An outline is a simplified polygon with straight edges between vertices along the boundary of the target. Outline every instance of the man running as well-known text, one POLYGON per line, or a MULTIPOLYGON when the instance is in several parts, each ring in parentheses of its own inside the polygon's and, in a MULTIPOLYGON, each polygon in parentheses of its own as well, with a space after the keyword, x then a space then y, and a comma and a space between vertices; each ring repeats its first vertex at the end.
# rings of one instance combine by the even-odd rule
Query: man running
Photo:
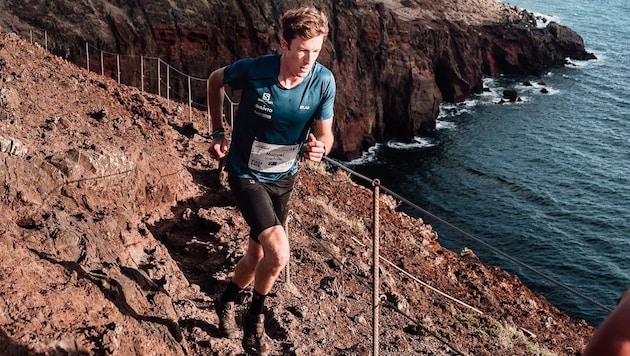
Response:
POLYGON ((288 213, 288 204, 298 167, 298 156, 301 151, 307 159, 318 162, 332 149, 334 138, 332 129, 334 100, 336 91, 334 76, 329 70, 316 61, 329 31, 327 16, 311 6, 287 11, 282 17, 280 37, 281 53, 243 59, 214 71, 208 79, 208 96, 213 132, 209 152, 216 160, 225 157, 229 185, 236 199, 239 208, 251 231, 246 253, 237 263, 231 280, 225 290, 214 302, 219 319, 219 328, 225 336, 234 337, 238 329, 235 319, 235 302, 240 292, 253 282, 253 299, 243 318, 243 348, 247 354, 266 355, 271 347, 264 330, 264 301, 282 270, 288 262, 290 254, 288 237, 283 227, 288 213), (222 124, 224 84, 242 91, 229 148, 222 124))

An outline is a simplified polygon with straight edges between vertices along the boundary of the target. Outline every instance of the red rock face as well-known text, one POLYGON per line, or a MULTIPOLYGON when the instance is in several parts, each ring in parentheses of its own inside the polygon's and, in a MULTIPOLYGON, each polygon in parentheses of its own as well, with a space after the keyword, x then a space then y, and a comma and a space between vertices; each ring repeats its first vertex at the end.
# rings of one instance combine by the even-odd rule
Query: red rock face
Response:
MULTIPOLYGON (((517 8, 491 0, 463 0, 456 3, 449 1, 396 2, 354 1, 331 4, 324 1, 314 2, 331 16, 331 33, 320 60, 336 74, 339 91, 336 103, 337 135, 333 154, 348 159, 357 157, 364 149, 387 136, 404 140, 434 129, 439 105, 443 100, 456 102, 482 90, 482 75, 515 74, 536 74, 548 67, 564 65, 565 58, 590 59, 579 35, 565 27, 553 23, 545 29, 536 29, 532 15, 517 8)), ((122 3, 69 2, 58 0, 45 5, 28 7, 17 1, 8 1, 0 18, 0 24, 23 33, 32 25, 36 31, 49 31, 49 49, 85 67, 85 41, 108 52, 157 57, 192 77, 206 78, 211 71, 236 59, 278 50, 277 19, 289 4, 276 4, 261 0, 178 2, 177 9, 165 1, 122 3), (63 7, 73 11, 54 11, 63 7)), ((105 60, 106 71, 116 73, 114 57, 105 60)), ((140 86, 138 73, 125 78, 140 86)), ((203 92, 194 94, 196 102, 204 103, 203 92)))

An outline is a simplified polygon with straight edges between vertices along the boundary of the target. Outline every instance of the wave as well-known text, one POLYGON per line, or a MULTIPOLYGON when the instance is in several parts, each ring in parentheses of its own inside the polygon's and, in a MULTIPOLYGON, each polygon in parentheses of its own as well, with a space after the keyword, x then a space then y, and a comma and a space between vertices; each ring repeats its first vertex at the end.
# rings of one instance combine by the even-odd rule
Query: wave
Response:
MULTIPOLYGON (((475 104, 486 105, 496 104, 509 105, 516 105, 530 101, 532 96, 539 95, 555 95, 561 92, 548 84, 543 79, 537 78, 525 78, 519 77, 519 81, 512 77, 500 76, 495 78, 491 77, 487 77, 483 79, 484 92, 472 95, 470 100, 475 104), (503 94, 505 90, 516 90, 519 99, 513 103, 505 99, 503 94)), ((554 73, 547 73, 544 77, 551 77, 554 73)))
MULTIPOLYGON (((537 12, 526 9, 529 12, 533 14, 536 20, 536 27, 540 29, 543 28, 547 27, 548 24, 553 21, 553 22, 560 23, 560 17, 556 15, 550 15, 537 12)), ((499 2, 506 3, 508 3, 508 1, 499 0, 499 2)), ((510 3, 512 3, 511 0, 510 3)))
POLYGON ((401 150, 411 150, 424 148, 436 145, 429 139, 421 137, 414 137, 414 141, 409 143, 391 140, 386 143, 386 147, 401 150))
POLYGON ((439 109, 438 120, 448 117, 453 117, 472 112, 472 109, 479 104, 479 100, 471 97, 466 100, 462 102, 458 103, 452 103, 444 102, 440 104, 439 109))
POLYGON ((451 121, 440 119, 438 117, 436 124, 436 130, 455 129, 457 128, 457 124, 451 121))
MULTIPOLYGON (((559 17, 555 15, 548 15, 532 11, 529 10, 529 9, 525 9, 527 10, 535 16, 536 20, 536 24, 537 28, 545 28, 548 24, 549 22, 553 21, 559 23, 560 23, 560 17, 559 17)), ((508 3, 508 1, 499 0, 499 2, 506 3, 508 3)), ((509 1, 510 4, 513 1, 509 1)))
POLYGON ((566 60, 568 67, 573 67, 581 69, 586 68, 593 66, 599 65, 603 62, 607 62, 608 56, 605 52, 598 50, 590 49, 586 48, 585 51, 592 53, 597 59, 585 60, 577 60, 569 58, 566 58, 566 60))
MULTIPOLYGON (((362 156, 356 159, 346 162, 347 165, 357 166, 378 161, 379 160, 378 153, 383 147, 389 148, 395 150, 405 151, 418 150, 435 146, 435 143, 431 140, 433 139, 418 136, 414 137, 412 142, 405 142, 394 140, 389 140, 383 144, 379 143, 371 147, 366 151, 363 152, 362 156)), ((447 123, 442 123, 442 127, 451 126, 447 123)))
POLYGON ((469 167, 465 170, 476 176, 494 181, 505 187, 511 192, 520 197, 524 200, 532 203, 544 206, 553 206, 557 203, 550 197, 545 196, 539 192, 519 182, 516 182, 501 176, 488 174, 478 169, 469 167))
POLYGON ((530 95, 539 95, 537 94, 546 95, 555 95, 561 92, 559 90, 549 86, 543 81, 526 81, 528 82, 523 82, 514 86, 514 88, 520 93, 524 93, 530 95))
MULTIPOLYGON (((482 78, 485 90, 481 93, 472 95, 464 101, 457 103, 444 102, 440 104, 438 116, 436 120, 436 130, 452 130, 457 129, 457 124, 452 119, 465 114, 470 114, 474 115, 475 109, 480 106, 501 104, 504 105, 518 105, 529 101, 531 96, 538 95, 554 95, 559 94, 560 90, 555 89, 544 82, 540 80, 526 80, 515 83, 514 79, 501 77, 497 78, 489 77, 482 78), (520 100, 514 102, 506 101, 503 97, 503 91, 510 89, 516 90, 520 100)), ((416 150, 435 146, 431 139, 425 137, 415 136, 412 142, 404 142, 393 140, 388 141, 384 143, 378 143, 364 151, 359 158, 346 162, 347 165, 358 166, 378 161, 379 160, 378 153, 381 148, 385 147, 396 150, 416 150)))
POLYGON ((362 156, 358 158, 344 163, 351 166, 358 166, 377 161, 378 157, 377 153, 381 144, 377 144, 373 146, 372 146, 362 153, 362 156))
POLYGON ((545 28, 551 22, 561 23, 561 20, 559 16, 555 15, 549 15, 536 12, 530 11, 535 17, 536 19, 536 27, 539 29, 545 28))

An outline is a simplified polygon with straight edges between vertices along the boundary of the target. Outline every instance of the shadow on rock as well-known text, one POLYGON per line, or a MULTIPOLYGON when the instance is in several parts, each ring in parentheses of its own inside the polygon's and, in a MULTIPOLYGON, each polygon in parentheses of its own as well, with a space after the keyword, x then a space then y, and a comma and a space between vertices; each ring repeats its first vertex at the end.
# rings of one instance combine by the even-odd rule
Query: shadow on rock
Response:
POLYGON ((190 283, 198 285, 201 291, 211 296, 217 294, 227 282, 227 276, 242 253, 241 243, 246 240, 247 229, 238 211, 231 193, 221 181, 219 169, 209 170, 198 170, 188 168, 196 183, 203 187, 204 194, 180 203, 172 208, 173 217, 169 219, 163 219, 148 227, 154 237, 163 243, 168 249, 173 259, 177 261, 181 269, 190 283), (229 240, 223 236, 230 236, 229 240))

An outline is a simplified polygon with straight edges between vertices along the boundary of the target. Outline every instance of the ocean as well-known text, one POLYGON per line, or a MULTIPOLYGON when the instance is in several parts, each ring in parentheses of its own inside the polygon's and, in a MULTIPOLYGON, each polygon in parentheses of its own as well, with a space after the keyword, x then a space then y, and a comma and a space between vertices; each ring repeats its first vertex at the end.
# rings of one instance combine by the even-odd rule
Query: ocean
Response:
POLYGON ((491 91, 472 96, 462 103, 442 105, 436 132, 428 137, 417 137, 413 143, 387 142, 373 147, 359 159, 346 164, 363 175, 380 179, 382 185, 411 201, 440 219, 435 221, 412 208, 402 207, 410 215, 422 218, 437 230, 442 245, 458 253, 464 246, 471 249, 486 263, 496 265, 519 276, 523 282, 572 317, 584 319, 595 326, 601 323, 623 292, 630 287, 630 101, 630 27, 630 3, 625 0, 580 0, 566 1, 517 0, 508 2, 572 28, 584 39, 586 49, 599 59, 591 61, 574 61, 562 69, 550 69, 541 77, 512 77, 484 78, 484 85, 491 91), (559 286, 479 243, 476 238, 567 287, 559 286), (502 91, 507 88, 516 89, 523 101, 498 105, 502 91), (462 234, 439 221, 445 221, 468 233, 462 234))

